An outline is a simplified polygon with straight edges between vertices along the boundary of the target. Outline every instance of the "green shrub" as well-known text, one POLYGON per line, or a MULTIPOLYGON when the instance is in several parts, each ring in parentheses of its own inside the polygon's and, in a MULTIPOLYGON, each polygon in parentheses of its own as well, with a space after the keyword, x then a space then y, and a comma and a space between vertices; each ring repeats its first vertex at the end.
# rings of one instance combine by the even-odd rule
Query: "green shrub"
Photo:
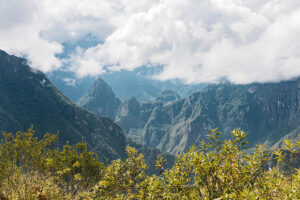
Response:
MULTIPOLYGON (((169 200, 178 199, 247 199, 300 199, 300 170, 294 169, 289 176, 284 176, 277 165, 271 169, 265 169, 264 165, 270 159, 269 152, 265 150, 262 145, 257 146, 251 154, 245 152, 245 143, 246 133, 236 128, 232 133, 232 140, 219 141, 221 133, 216 129, 211 131, 209 138, 211 142, 207 143, 203 141, 200 149, 193 147, 185 154, 177 157, 175 164, 171 169, 163 170, 160 176, 145 176, 144 173, 145 166, 141 155, 129 154, 129 158, 125 162, 119 161, 114 162, 106 168, 105 179, 101 180, 89 195, 84 196, 88 199, 171 199, 169 200), (133 173, 138 176, 127 176, 133 173), (138 167, 127 168, 129 165, 138 167), (141 178, 137 182, 137 177, 141 178), (136 171, 139 167, 140 171, 136 171), (133 165, 132 162, 137 163, 133 165)), ((164 161, 161 156, 157 163, 157 167, 162 168, 164 161)), ((292 153, 296 153, 296 148, 286 146, 287 150, 292 153)), ((290 142, 286 141, 287 145, 290 142)), ((281 157, 277 156, 278 160, 281 157)))
MULTIPOLYGON (((95 185, 101 178, 103 167, 103 163, 99 162, 94 153, 88 151, 85 142, 78 143, 74 146, 64 145, 61 150, 57 145, 58 134, 55 135, 45 134, 43 139, 39 140, 34 135, 33 127, 26 132, 18 132, 15 134, 3 132, 4 139, 0 144, 0 194, 11 199, 31 199, 30 195, 36 195, 36 193, 29 188, 35 187, 42 193, 46 193, 50 196, 46 191, 53 187, 65 194, 66 198, 70 195, 70 199, 74 199, 75 196, 81 192, 87 190, 95 185), (25 195, 21 198, 16 198, 16 194, 21 195, 25 195)), ((55 193, 56 189, 52 191, 55 193)))
POLYGON ((124 161, 116 160, 106 165, 98 161, 97 156, 87 150, 87 145, 83 142, 73 146, 67 144, 60 149, 57 145, 57 135, 45 134, 44 139, 38 140, 32 128, 26 132, 10 133, 3 133, 4 138, 0 144, 0 199, 37 199, 41 200, 58 199, 88 199, 92 200, 111 199, 163 199, 167 200, 180 199, 220 199, 300 199, 300 169, 293 169, 293 163, 299 152, 300 145, 299 141, 295 144, 290 141, 285 141, 284 149, 273 152, 268 151, 261 145, 257 146, 251 153, 246 153, 245 143, 246 133, 236 128, 232 133, 232 140, 220 141, 221 133, 216 129, 211 131, 208 137, 211 142, 202 142, 199 148, 193 147, 183 155, 178 156, 173 167, 169 169, 164 169, 165 158, 159 156, 156 165, 161 175, 146 175, 147 168, 142 154, 138 154, 134 148, 126 147, 128 157, 124 161), (278 160, 271 168, 266 164, 274 159, 278 160), (282 170, 282 163, 286 163, 286 171, 282 170))

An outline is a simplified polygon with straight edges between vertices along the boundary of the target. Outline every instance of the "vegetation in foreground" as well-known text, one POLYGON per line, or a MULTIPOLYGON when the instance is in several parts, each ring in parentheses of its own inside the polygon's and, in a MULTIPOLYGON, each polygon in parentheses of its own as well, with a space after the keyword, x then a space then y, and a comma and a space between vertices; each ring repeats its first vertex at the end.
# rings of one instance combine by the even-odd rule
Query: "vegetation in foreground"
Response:
POLYGON ((46 134, 42 140, 37 139, 32 128, 25 132, 3 133, 3 139, 0 144, 0 200, 39 199, 37 200, 84 199, 96 200, 105 199, 164 199, 168 200, 179 199, 246 199, 250 200, 259 199, 300 199, 300 169, 293 169, 295 158, 299 156, 300 140, 295 144, 289 141, 285 141, 284 150, 278 150, 272 154, 276 162, 271 168, 266 164, 270 162, 270 152, 266 151, 263 146, 257 146, 252 153, 245 153, 246 133, 236 128, 232 133, 232 140, 219 141, 221 133, 213 129, 208 136, 210 142, 203 142, 199 149, 193 147, 182 156, 178 156, 173 167, 169 169, 164 169, 164 158, 159 155, 156 165, 159 175, 146 175, 147 168, 142 154, 138 154, 134 148, 126 147, 128 158, 124 161, 116 160, 106 164, 99 162, 95 154, 87 150, 87 145, 83 142, 73 146, 66 144, 62 149, 57 146, 57 135, 46 134), (287 163, 287 170, 280 170, 281 163, 287 163))

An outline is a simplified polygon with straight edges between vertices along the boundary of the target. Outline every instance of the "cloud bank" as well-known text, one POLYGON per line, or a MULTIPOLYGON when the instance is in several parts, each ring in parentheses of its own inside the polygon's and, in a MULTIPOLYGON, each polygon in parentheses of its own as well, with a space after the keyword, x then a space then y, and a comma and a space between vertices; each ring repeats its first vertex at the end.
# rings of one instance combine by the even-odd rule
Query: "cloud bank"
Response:
POLYGON ((63 51, 62 43, 68 41, 75 41, 90 33, 104 42, 88 49, 78 49, 69 59, 70 69, 80 76, 101 74, 107 71, 132 70, 145 65, 151 67, 163 66, 163 70, 153 77, 161 80, 180 79, 188 83, 209 82, 215 82, 221 79, 226 79, 235 83, 243 83, 277 81, 300 76, 300 2, 292 0, 167 0, 140 0, 134 2, 130 0, 38 0, 0 0, 2 6, 0 10, 0 48, 14 54, 27 56, 33 67, 46 71, 50 71, 59 68, 63 63, 55 55, 63 51))

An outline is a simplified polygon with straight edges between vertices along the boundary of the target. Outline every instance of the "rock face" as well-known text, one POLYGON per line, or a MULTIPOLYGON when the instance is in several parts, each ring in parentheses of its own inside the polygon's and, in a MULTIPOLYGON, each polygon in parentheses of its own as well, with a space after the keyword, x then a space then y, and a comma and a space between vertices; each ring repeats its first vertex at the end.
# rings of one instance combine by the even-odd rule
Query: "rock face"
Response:
POLYGON ((131 97, 133 98, 128 99, 121 103, 121 104, 115 118, 115 122, 121 126, 125 131, 127 133, 133 138, 139 142, 144 144, 144 141, 143 136, 145 131, 144 128, 149 120, 150 116, 151 118, 151 113, 152 113, 156 106, 164 104, 159 102, 147 103, 141 103, 136 100, 135 97, 131 97))
MULTIPOLYGON (((210 85, 201 91, 179 101, 174 101, 166 103, 135 103, 135 108, 141 112, 135 111, 133 116, 128 112, 118 112, 116 118, 116 122, 122 126, 130 135, 134 135, 138 140, 151 147, 156 147, 163 151, 178 154, 185 152, 191 145, 199 145, 200 140, 204 139, 210 129, 218 127, 220 131, 224 132, 224 137, 229 137, 232 129, 239 127, 248 133, 247 139, 251 146, 258 143, 264 143, 270 146, 283 137, 299 127, 300 117, 300 79, 276 83, 259 84, 241 85, 232 85, 227 83, 216 85, 210 85), (136 122, 129 125, 125 122, 129 119, 136 122)), ((132 110, 127 104, 122 104, 120 110, 132 110)))
POLYGON ((127 99, 123 102, 119 108, 118 112, 116 116, 116 120, 118 123, 119 119, 122 119, 122 122, 120 122, 122 125, 123 129, 127 131, 127 132, 131 129, 129 128, 137 127, 141 127, 142 125, 140 124, 142 116, 141 115, 140 103, 134 98, 136 97, 131 97, 133 98, 127 99))
POLYGON ((78 105, 88 110, 101 116, 109 117, 113 120, 118 109, 121 102, 120 101, 115 95, 112 90, 103 79, 99 78, 98 78, 90 89, 87 94, 86 94, 79 100, 78 105))

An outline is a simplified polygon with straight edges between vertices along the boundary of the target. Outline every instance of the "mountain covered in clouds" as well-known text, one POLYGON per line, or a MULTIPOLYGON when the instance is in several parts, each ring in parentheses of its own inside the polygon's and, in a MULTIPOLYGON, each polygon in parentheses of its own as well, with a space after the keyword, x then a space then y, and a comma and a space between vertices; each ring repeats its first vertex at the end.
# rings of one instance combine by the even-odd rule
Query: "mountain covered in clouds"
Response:
POLYGON ((169 81, 162 81, 150 79, 147 74, 146 67, 138 70, 132 71, 124 71, 108 73, 103 74, 98 77, 91 77, 91 76, 79 78, 73 73, 69 71, 59 70, 48 73, 47 72, 47 76, 53 84, 69 98, 73 101, 78 102, 87 92, 88 94, 90 88, 93 87, 94 82, 99 78, 103 79, 112 89, 118 98, 122 101, 133 96, 140 101, 146 101, 155 100, 162 91, 167 90, 171 90, 175 91, 182 97, 186 97, 204 88, 206 84, 195 84, 189 85, 177 80, 169 81))
POLYGON ((192 145, 199 145, 200 141, 206 138, 207 133, 212 129, 217 127, 224 133, 224 137, 228 138, 232 130, 239 127, 243 130, 247 132, 250 146, 260 143, 264 143, 270 147, 273 145, 278 146, 282 146, 283 139, 292 139, 299 138, 300 120, 300 79, 296 79, 277 83, 256 84, 242 85, 235 85, 227 83, 209 85, 206 88, 183 99, 176 98, 172 101, 164 101, 140 102, 134 97, 127 99, 121 103, 118 111, 115 116, 115 122, 119 124, 128 134, 136 140, 148 146, 157 148, 165 152, 176 154, 182 153, 189 149, 192 145))
POLYGON ((93 85, 95 81, 99 78, 103 79, 112 89, 120 100, 124 100, 133 96, 137 98, 140 101, 146 101, 153 100, 164 90, 168 90, 168 89, 176 91, 182 97, 188 96, 195 92, 196 92, 203 88, 206 84, 186 84, 178 80, 164 81, 155 80, 150 78, 153 74, 157 74, 161 68, 157 67, 156 68, 142 67, 132 71, 123 70, 114 72, 108 72, 100 75, 100 77, 94 76, 78 77, 74 68, 72 68, 72 58, 77 55, 77 48, 86 50, 93 47, 102 42, 97 38, 89 33, 77 41, 75 42, 67 42, 63 43, 64 51, 57 55, 58 58, 65 61, 62 67, 57 70, 51 71, 46 74, 49 79, 60 91, 74 102, 78 102, 89 90, 93 85))
POLYGON ((68 71, 58 70, 60 71, 55 71, 46 74, 47 78, 51 81, 53 85, 57 88, 67 97, 74 102, 77 102, 82 96, 86 94, 86 93, 96 80, 96 78, 95 77, 91 77, 77 78, 75 75, 68 71))
MULTIPOLYGON (((102 161, 121 158, 125 158, 125 147, 128 145, 132 146, 145 155, 145 161, 153 166, 156 159, 160 151, 146 147, 135 142, 126 136, 121 128, 109 118, 99 116, 79 107, 66 97, 55 87, 52 84, 42 72, 33 69, 28 66, 26 60, 18 57, 12 56, 0 50, 0 130, 11 132, 22 131, 26 131, 33 123, 37 136, 42 137, 46 132, 53 133, 59 132, 59 144, 64 145, 68 140, 71 144, 75 144, 84 140, 88 144, 89 149, 97 153, 102 161)), ((173 156, 167 155, 168 160, 172 160, 173 156)))
POLYGON ((134 96, 137 100, 145 102, 156 99, 161 92, 165 90, 171 90, 175 91, 182 97, 186 97, 204 88, 207 84, 186 84, 178 80, 173 80, 165 81, 155 80, 148 77, 150 77, 157 72, 153 69, 149 69, 145 67, 131 71, 125 71, 123 70, 118 72, 108 73, 101 75, 101 78, 106 81, 108 85, 112 88, 118 98, 123 101, 124 100, 130 98, 134 96))
POLYGON ((66 96, 74 102, 76 102, 86 93, 96 80, 96 77, 91 76, 78 78, 76 74, 72 72, 71 67, 72 69, 72 64, 67 61, 72 60, 72 56, 76 54, 77 49, 86 49, 95 46, 99 43, 102 43, 96 37, 90 34, 87 34, 75 42, 66 42, 62 43, 64 51, 56 56, 59 58, 66 61, 60 69, 51 71, 45 74, 55 87, 56 87, 66 96))

